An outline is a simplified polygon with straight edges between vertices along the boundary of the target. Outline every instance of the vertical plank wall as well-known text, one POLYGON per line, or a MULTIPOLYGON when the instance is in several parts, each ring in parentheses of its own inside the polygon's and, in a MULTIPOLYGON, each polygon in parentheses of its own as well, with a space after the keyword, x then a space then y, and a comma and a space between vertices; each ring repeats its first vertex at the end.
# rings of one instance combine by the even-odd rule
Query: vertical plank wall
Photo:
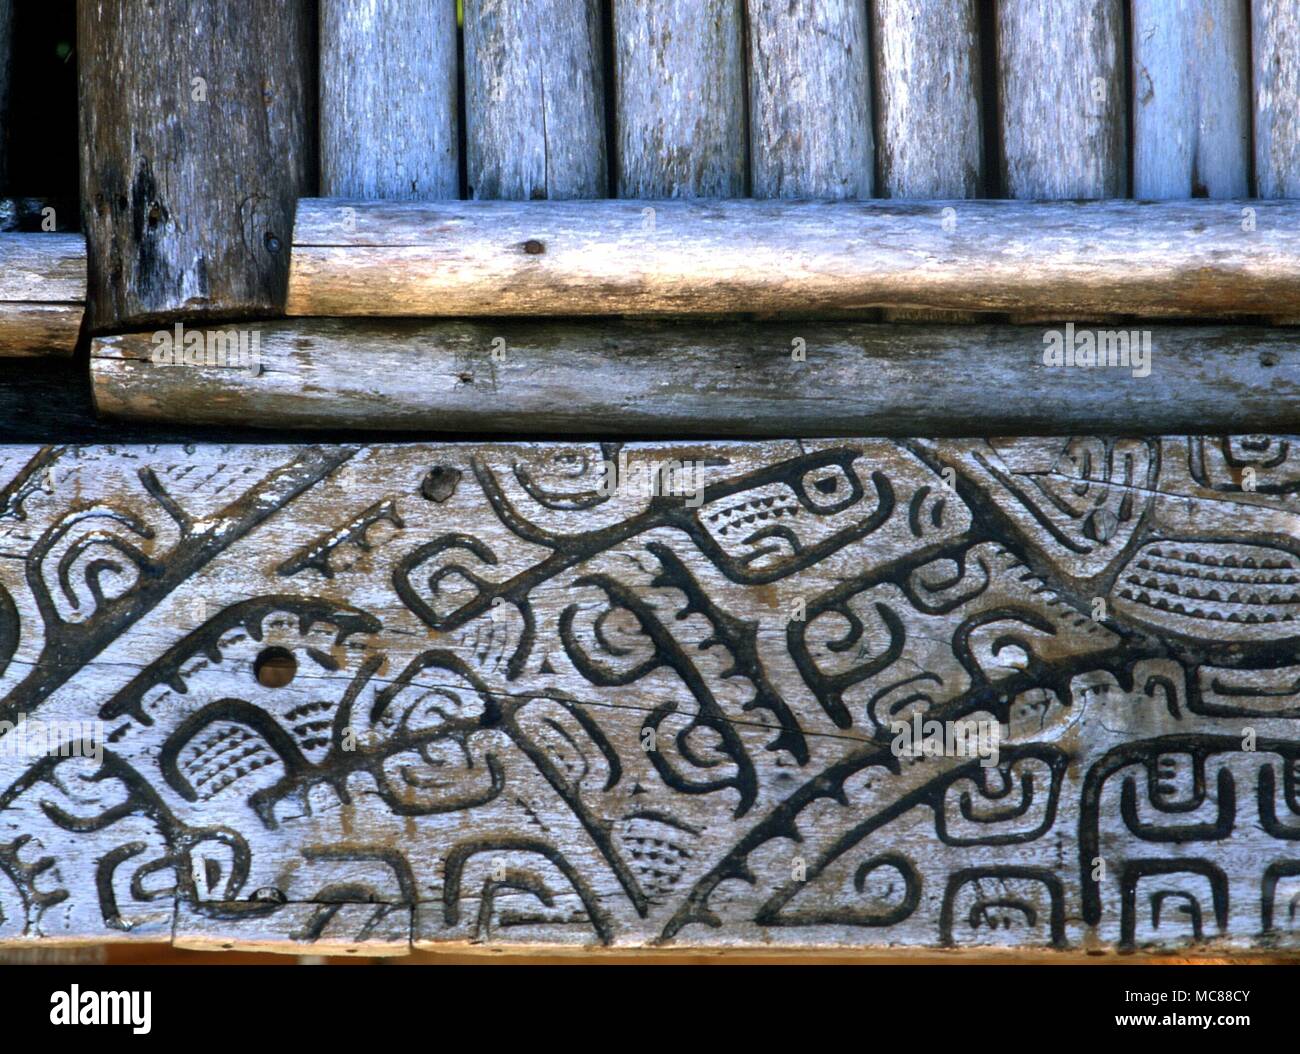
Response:
POLYGON ((1172 199, 1194 197, 1231 198, 1249 196, 1250 108, 1249 29, 1246 0, 1132 0, 1133 196, 1144 199, 1172 199))
POLYGON ((1053 0, 1049 3, 1011 2, 997 4, 997 37, 1002 183, 1005 196, 1020 199, 1114 198, 1127 196, 1126 81, 1123 64, 1124 16, 1122 0, 1053 0))
POLYGON ((604 39, 600 0, 464 0, 466 146, 469 196, 483 199, 601 198, 608 194, 608 165, 605 128, 604 39))
POLYGON ((1258 197, 1283 198, 1300 197, 1300 4, 1293 0, 1254 0, 1252 7, 1252 25, 1255 147, 1254 156, 1258 197))
MULTIPOLYGON (((925 0, 874 0, 873 40, 879 135, 878 154, 882 197, 919 199, 959 199, 980 195, 983 170, 983 147, 979 29, 975 0, 954 0, 952 4, 937 5, 925 0)), ((974 321, 976 316, 968 313, 885 310, 886 321, 974 321)))
POLYGON ((748 0, 749 122, 752 195, 757 198, 871 198, 874 166, 867 13, 861 0, 748 0))
POLYGON ((249 5, 199 4, 178 0, 78 0, 82 205, 88 255, 88 319, 100 331, 150 322, 273 315, 283 311, 296 198, 314 191, 316 167, 313 34, 306 0, 273 0, 249 5))
POLYGON ((615 66, 617 196, 626 198, 739 197, 746 196, 746 119, 741 0, 615 0, 613 7, 614 62, 615 66))
POLYGON ((320 179, 322 195, 378 199, 459 198, 458 89, 457 27, 454 0, 320 0, 320 179))

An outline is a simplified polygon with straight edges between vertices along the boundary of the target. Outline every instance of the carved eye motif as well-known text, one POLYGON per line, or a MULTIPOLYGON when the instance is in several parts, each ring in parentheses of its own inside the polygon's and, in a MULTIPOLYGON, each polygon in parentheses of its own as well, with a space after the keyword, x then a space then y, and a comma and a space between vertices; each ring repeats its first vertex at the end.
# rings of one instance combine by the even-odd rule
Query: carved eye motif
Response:
POLYGON ((850 506, 862 497, 862 489, 857 480, 841 465, 831 464, 816 467, 805 473, 798 486, 799 496, 804 505, 821 514, 836 513, 850 506))

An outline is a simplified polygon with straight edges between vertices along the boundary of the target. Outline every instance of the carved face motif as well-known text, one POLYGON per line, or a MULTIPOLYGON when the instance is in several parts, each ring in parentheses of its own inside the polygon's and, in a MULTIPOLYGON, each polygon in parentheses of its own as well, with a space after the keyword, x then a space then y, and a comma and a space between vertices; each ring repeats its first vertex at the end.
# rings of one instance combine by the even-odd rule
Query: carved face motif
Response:
POLYGON ((700 524, 738 576, 761 574, 771 576, 796 567, 805 554, 848 542, 888 515, 893 502, 864 485, 849 457, 825 460, 786 477, 711 499, 699 513, 700 524))

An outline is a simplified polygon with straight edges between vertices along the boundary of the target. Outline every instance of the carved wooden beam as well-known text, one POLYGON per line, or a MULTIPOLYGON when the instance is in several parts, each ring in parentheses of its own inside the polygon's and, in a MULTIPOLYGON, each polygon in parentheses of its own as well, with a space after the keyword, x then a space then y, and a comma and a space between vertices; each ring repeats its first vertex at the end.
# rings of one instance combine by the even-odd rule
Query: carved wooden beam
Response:
POLYGON ((947 202, 633 201, 440 202, 422 203, 303 199, 297 206, 287 314, 399 316, 657 314, 810 311, 887 306, 1023 312, 1064 320, 1123 313, 1166 318, 1300 313, 1300 205, 1293 201, 1079 202, 951 201, 947 202))
POLYGON ((1300 889, 1300 665, 1300 448, 1291 436, 1229 438, 783 441, 755 443, 0 448, 0 720, 26 723, 0 727, 0 942, 170 940, 182 945, 397 954, 414 947, 922 948, 1294 950, 1300 889))
POLYGON ((55 233, 7 233, 0 233, 0 356, 70 355, 76 345, 84 312, 86 292, 86 252, 84 240, 78 235, 55 233))
POLYGON ((456 321, 308 319, 237 326, 104 337, 92 343, 91 371, 97 408, 111 417, 173 424, 534 434, 819 436, 842 434, 951 434, 978 425, 990 434, 1059 434, 1077 430, 1168 432, 1230 430, 1244 420, 1266 430, 1300 429, 1300 358, 1287 331, 1258 327, 1159 326, 1095 330, 1021 326, 956 326, 805 322, 678 324, 613 321, 456 321), (1055 339, 1062 365, 1044 365, 1055 339), (164 352, 174 353, 175 364, 159 364, 164 352))

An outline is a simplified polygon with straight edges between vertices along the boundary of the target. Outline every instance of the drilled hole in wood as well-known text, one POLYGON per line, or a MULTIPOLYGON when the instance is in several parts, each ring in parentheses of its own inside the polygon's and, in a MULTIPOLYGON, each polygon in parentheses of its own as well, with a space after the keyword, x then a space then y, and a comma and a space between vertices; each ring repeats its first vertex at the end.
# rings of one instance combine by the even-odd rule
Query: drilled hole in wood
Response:
POLYGON ((286 649, 278 647, 270 647, 260 653, 254 663, 254 673, 257 680, 263 687, 276 688, 287 686, 293 679, 297 669, 297 662, 292 653, 286 649))

